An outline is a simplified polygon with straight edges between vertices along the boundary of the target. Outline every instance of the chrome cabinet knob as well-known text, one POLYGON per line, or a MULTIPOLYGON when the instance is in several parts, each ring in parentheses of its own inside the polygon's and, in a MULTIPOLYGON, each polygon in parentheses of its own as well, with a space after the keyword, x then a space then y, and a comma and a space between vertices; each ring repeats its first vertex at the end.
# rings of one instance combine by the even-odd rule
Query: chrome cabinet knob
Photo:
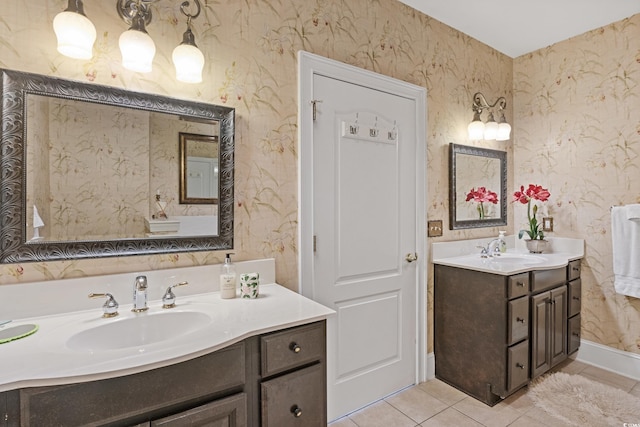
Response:
POLYGON ((301 352, 301 348, 297 343, 293 342, 289 345, 289 349, 293 352, 295 353, 299 353, 301 352))
POLYGON ((291 413, 297 418, 301 417, 302 413, 302 409, 297 405, 293 405, 291 409, 291 413))

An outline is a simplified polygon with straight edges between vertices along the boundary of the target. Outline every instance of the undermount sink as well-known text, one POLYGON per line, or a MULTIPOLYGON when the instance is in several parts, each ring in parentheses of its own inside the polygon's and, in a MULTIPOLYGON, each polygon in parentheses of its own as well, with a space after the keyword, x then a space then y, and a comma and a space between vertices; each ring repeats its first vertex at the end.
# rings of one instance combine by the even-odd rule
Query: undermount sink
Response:
POLYGON ((501 255, 492 257, 491 260, 493 262, 516 263, 531 264, 539 264, 544 262, 547 260, 543 256, 537 255, 528 254, 512 253, 502 253, 501 255))
POLYGON ((92 351, 113 350, 150 345, 164 341, 178 338, 208 326, 212 321, 211 317, 205 313, 192 311, 164 311, 153 313, 144 313, 131 317, 113 320, 109 323, 85 329, 70 336, 66 343, 67 347, 72 350, 88 350, 92 351))

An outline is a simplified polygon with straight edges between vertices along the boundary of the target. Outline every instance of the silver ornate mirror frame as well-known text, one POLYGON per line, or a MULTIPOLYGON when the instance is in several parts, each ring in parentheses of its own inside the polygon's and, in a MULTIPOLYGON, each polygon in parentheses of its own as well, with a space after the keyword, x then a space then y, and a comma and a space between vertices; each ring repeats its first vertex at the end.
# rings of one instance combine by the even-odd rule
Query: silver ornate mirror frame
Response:
POLYGON ((79 259, 150 254, 222 250, 233 248, 234 226, 234 140, 235 112, 233 108, 129 91, 122 89, 9 70, 0 70, 2 106, 0 152, 0 263, 11 263, 79 259), (37 242, 27 241, 26 228, 27 221, 26 196, 26 99, 29 94, 41 95, 178 115, 185 118, 202 121, 218 121, 220 126, 218 226, 218 234, 214 236, 160 237, 104 240, 37 242))
MULTIPOLYGON (((451 230, 473 228, 501 226, 507 224, 507 197, 506 193, 507 183, 507 165, 506 152, 478 147, 467 146, 449 143, 449 179, 450 183, 449 188, 449 222, 451 230), (486 159, 495 160, 499 162, 499 170, 494 171, 499 182, 498 200, 497 211, 500 216, 481 219, 462 219, 458 212, 458 207, 460 203, 464 203, 466 200, 459 200, 460 191, 457 187, 460 181, 457 159, 459 155, 470 156, 478 156, 479 160, 486 159)), ((472 173, 472 171, 467 169, 460 171, 466 174, 472 173)), ((466 188, 463 191, 471 190, 466 188)))

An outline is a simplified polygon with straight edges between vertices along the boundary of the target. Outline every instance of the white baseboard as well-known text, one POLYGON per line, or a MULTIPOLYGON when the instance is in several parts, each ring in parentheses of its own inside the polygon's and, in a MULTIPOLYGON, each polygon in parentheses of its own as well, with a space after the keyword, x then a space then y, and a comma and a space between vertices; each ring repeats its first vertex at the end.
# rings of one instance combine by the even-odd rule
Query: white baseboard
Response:
POLYGON ((640 355, 633 353, 623 351, 586 340, 581 340, 581 345, 577 355, 576 360, 625 376, 635 380, 640 381, 640 355))

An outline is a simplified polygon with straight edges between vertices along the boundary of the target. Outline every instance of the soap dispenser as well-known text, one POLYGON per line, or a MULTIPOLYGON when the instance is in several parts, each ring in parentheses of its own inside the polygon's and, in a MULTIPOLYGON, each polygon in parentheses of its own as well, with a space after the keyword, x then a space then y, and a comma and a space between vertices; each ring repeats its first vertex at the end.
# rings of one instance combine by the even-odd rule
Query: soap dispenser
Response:
POLYGON ((230 255, 233 253, 227 253, 225 259, 220 276, 220 294, 221 298, 226 299, 236 298, 236 272, 235 265, 231 261, 230 255))
POLYGON ((505 253, 507 251, 507 247, 505 237, 505 231, 499 231, 498 244, 499 249, 501 253, 505 253))

